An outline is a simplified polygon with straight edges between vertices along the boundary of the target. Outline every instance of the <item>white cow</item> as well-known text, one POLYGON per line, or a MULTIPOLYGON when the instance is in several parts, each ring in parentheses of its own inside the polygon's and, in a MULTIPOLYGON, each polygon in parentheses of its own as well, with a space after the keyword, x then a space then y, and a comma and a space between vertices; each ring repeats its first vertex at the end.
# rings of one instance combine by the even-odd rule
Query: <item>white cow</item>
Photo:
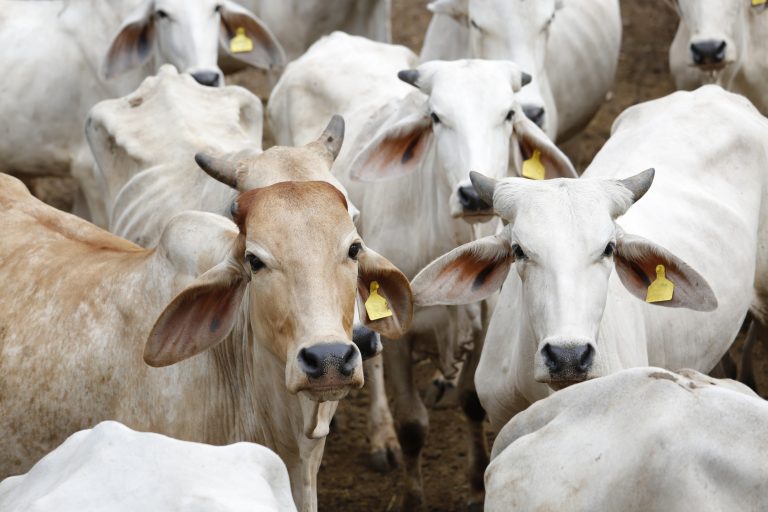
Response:
POLYGON ((671 512, 745 510, 768 510, 768 404, 744 386, 732 381, 714 379, 692 370, 684 370, 674 373, 658 368, 636 368, 573 386, 533 405, 506 424, 494 442, 492 459, 485 476, 487 491, 485 512, 530 511, 609 511, 642 512, 655 510, 671 512))
MULTIPOLYGON (((413 308, 406 278, 383 258, 364 246, 351 221, 344 196, 329 184, 317 181, 279 183, 240 194, 231 208, 236 224, 213 213, 185 212, 168 221, 156 249, 146 250, 33 199, 19 181, 0 173, 0 282, 0 367, 4 392, 0 398, 0 476, 24 471, 70 434, 104 419, 116 419, 136 429, 154 431, 182 439, 218 444, 246 441, 262 443, 275 450, 288 466, 294 497, 301 511, 316 511, 316 479, 329 422, 340 398, 363 384, 361 357, 351 339, 356 287, 366 300, 372 281, 376 280, 393 316, 367 323, 373 328, 394 337, 408 329, 413 308)), ((297 157, 315 152, 315 161, 330 166, 338 141, 325 132, 322 141, 272 160, 273 166, 295 166, 297 157)), ((219 174, 230 183, 237 177, 219 174)))
POLYGON ((768 4, 751 2, 747 0, 669 0, 680 16, 680 23, 669 51, 670 67, 678 89, 693 89, 707 83, 715 83, 731 91, 740 93, 749 98, 762 113, 768 115, 768 49, 764 43, 768 38, 768 4))
POLYGON ((422 59, 454 59, 466 57, 511 60, 533 76, 532 82, 520 92, 519 99, 526 114, 540 125, 551 138, 560 141, 568 139, 586 126, 603 102, 612 85, 618 61, 622 27, 618 0, 435 0, 428 7, 434 14, 422 50, 422 59))
POLYGON ((141 510, 160 512, 183 511, 251 512, 284 512, 297 511, 292 499, 286 467, 275 453, 259 444, 239 443, 226 446, 214 446, 183 441, 152 433, 136 432, 117 422, 105 421, 93 428, 72 434, 64 443, 42 459, 26 474, 8 478, 0 483, 0 509, 7 511, 55 510, 59 512, 134 512, 141 510))
MULTIPOLYGON (((282 65, 284 59, 282 50, 264 23, 231 0, 200 0, 193 2, 178 0, 80 0, 36 2, 13 0, 0 0, 0 47, 7 49, 0 57, 0 65, 14 74, 0 84, 0 170, 25 177, 75 175, 91 200, 103 192, 91 178, 92 160, 82 132, 87 110, 100 100, 125 94, 135 89, 145 77, 154 73, 162 63, 170 63, 207 85, 220 85, 223 79, 216 61, 220 42, 230 51, 229 42, 241 28, 254 47, 252 51, 231 53, 232 57, 252 66, 269 68, 282 65)), ((87 205, 94 220, 103 226, 107 222, 103 205, 91 202, 87 205)))
POLYGON ((708 85, 693 92, 681 92, 627 109, 614 124, 612 136, 580 179, 533 182, 510 177, 497 183, 478 174, 472 176, 482 198, 493 202, 495 211, 508 223, 501 234, 468 244, 433 262, 412 283, 417 304, 454 304, 479 300, 503 286, 490 326, 476 377, 477 392, 495 427, 500 428, 514 415, 560 387, 630 367, 653 365, 710 372, 729 347, 749 309, 761 319, 767 311, 768 269, 766 209, 768 185, 768 122, 745 98, 708 85), (645 302, 650 285, 664 275, 674 286, 672 298, 662 294, 652 303, 645 302), (649 168, 653 169, 633 176, 638 169, 649 168))
POLYGON ((264 20, 274 33, 284 49, 289 60, 294 60, 303 54, 312 44, 323 36, 337 30, 366 37, 378 41, 387 43, 391 41, 391 0, 239 0, 239 2, 264 20))
MULTIPOLYGON (((521 113, 515 97, 527 76, 512 63, 473 60, 425 63, 412 70, 417 57, 404 47, 383 44, 336 32, 315 44, 305 55, 290 64, 272 93, 267 111, 278 142, 298 144, 316 137, 328 112, 340 112, 348 122, 348 132, 354 136, 343 148, 333 169, 361 211, 357 225, 370 244, 386 254, 411 278, 436 256, 475 238, 476 231, 494 231, 495 223, 471 225, 492 219, 489 207, 477 195, 469 180, 469 170, 489 168, 498 178, 519 172, 522 159, 539 150, 548 177, 576 175, 569 161, 534 123, 521 113), (360 180, 382 180, 361 184, 360 180)), ((432 353, 442 372, 449 377, 456 373, 456 363, 469 352, 479 356, 487 307, 476 303, 470 307, 418 310, 413 327, 404 340, 389 344, 384 352, 385 366, 391 374, 395 411, 407 480, 402 510, 410 510, 423 503, 420 454, 427 432, 429 417, 412 379, 411 352, 414 346, 432 353)), ((469 459, 473 503, 482 502, 482 475, 486 461, 482 423, 484 416, 471 383, 476 358, 471 356, 459 384, 462 406, 470 422, 469 459)))

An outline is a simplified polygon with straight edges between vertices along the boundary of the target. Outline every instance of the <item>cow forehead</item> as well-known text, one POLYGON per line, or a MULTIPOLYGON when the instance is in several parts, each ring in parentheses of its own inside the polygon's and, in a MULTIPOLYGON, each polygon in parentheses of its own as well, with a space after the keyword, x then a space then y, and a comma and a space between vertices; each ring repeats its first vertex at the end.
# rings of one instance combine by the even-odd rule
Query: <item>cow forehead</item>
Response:
POLYGON ((155 9, 161 9, 171 11, 186 11, 188 12, 204 10, 210 10, 212 13, 219 3, 218 0, 196 0, 191 2, 188 0, 154 0, 155 9))
POLYGON ((511 25, 529 28, 536 28, 550 18, 555 11, 555 0, 470 0, 470 17, 481 17, 484 23, 502 23, 507 26, 511 25))
MULTIPOLYGON (((316 181, 283 182, 244 193, 238 199, 238 218, 242 218, 241 229, 248 240, 255 241, 272 251, 280 252, 284 250, 293 251, 297 249, 309 251, 339 246, 355 229, 347 210, 346 200, 339 190, 326 182, 316 181)), ((293 254, 299 258, 302 254, 293 254)))
POLYGON ((509 108, 514 98, 514 93, 512 87, 513 74, 511 66, 507 62, 497 61, 483 61, 474 59, 461 61, 441 62, 434 74, 432 80, 431 103, 437 108, 447 109, 453 106, 470 106, 475 113, 478 108, 509 108))
POLYGON ((244 160, 242 166, 248 173, 243 184, 246 189, 250 189, 268 186, 280 181, 329 181, 332 161, 330 154, 322 154, 318 149, 311 146, 291 147, 273 146, 257 156, 244 160))

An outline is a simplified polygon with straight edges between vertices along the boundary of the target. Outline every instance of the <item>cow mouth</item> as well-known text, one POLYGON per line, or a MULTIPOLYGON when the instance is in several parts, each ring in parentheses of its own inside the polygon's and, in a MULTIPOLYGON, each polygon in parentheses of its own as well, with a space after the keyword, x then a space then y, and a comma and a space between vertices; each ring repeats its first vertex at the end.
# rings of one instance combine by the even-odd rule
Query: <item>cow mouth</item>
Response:
POLYGON ((554 390, 559 391, 566 388, 576 384, 590 380, 586 376, 581 378, 561 379, 556 380, 552 379, 547 382, 548 386, 554 390))

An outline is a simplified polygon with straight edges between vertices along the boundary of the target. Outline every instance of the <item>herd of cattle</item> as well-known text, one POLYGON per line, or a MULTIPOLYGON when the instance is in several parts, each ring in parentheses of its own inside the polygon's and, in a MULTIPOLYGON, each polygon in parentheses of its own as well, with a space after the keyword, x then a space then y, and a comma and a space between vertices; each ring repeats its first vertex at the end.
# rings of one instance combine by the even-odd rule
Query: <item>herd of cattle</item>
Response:
POLYGON ((768 405, 743 383, 708 377, 743 328, 749 329, 740 379, 749 383, 750 347, 768 333, 768 18, 767 0, 668 0, 681 20, 668 57, 679 92, 628 108, 615 121, 608 141, 580 176, 558 145, 587 126, 614 84, 623 27, 618 0, 435 0, 421 56, 390 42, 392 0, 0 0, 0 140, 0 479, 0 511, 58 510, 317 511, 317 472, 338 401, 368 381, 370 461, 379 469, 402 465, 398 507, 405 512, 425 508, 420 457, 429 426, 427 409, 414 382, 415 353, 429 354, 445 387, 454 385, 467 423, 468 507, 472 510, 667 510, 768 510, 768 405), (79 186, 72 215, 38 201, 23 184, 41 176, 74 176, 79 186), (272 88, 265 113, 260 100, 245 88, 224 85, 226 74, 248 67, 266 69, 272 88), (264 116, 278 145, 262 151, 264 116), (484 424, 498 433, 489 455, 484 424))

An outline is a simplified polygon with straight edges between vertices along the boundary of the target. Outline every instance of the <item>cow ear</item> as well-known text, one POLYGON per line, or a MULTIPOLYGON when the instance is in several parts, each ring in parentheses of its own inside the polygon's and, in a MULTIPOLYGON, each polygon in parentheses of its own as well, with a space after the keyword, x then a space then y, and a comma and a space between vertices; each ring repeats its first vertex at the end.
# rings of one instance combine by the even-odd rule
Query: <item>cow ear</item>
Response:
POLYGON ((430 118, 423 113, 409 115, 399 122, 379 133, 355 158, 351 166, 351 179, 358 181, 375 181, 389 179, 409 174, 419 168, 428 146, 432 137, 432 130, 430 118))
POLYGON ((153 19, 152 2, 145 2, 129 16, 112 42, 105 58, 102 68, 102 73, 105 78, 109 79, 136 68, 146 63, 152 54, 155 42, 155 28, 153 19))
POLYGON ((559 178, 577 178, 578 175, 569 159, 536 124, 525 116, 521 111, 515 117, 513 135, 517 136, 517 142, 523 147, 526 155, 533 155, 535 150, 540 151, 540 160, 544 167, 546 179, 559 178))
POLYGON ((685 262, 662 247, 639 236, 625 234, 617 240, 614 260, 616 269, 622 283, 630 293, 642 300, 646 301, 649 286, 660 277, 657 273, 658 266, 663 265, 664 277, 674 285, 672 299, 651 303, 655 305, 671 307, 682 307, 700 311, 711 311, 717 308, 717 300, 713 291, 705 279, 685 262))
POLYGON ((505 280, 514 260, 514 254, 506 241, 498 236, 488 236, 461 246, 438 258, 422 270, 411 282, 415 302, 418 306, 467 304, 483 300, 499 289, 505 280))
POLYGON ((220 12, 221 22, 220 41, 228 55, 253 67, 270 70, 285 67, 286 59, 284 51, 277 39, 263 21, 246 9, 229 0, 222 1, 220 12))
POLYGON ((231 331, 234 326, 248 281, 243 272, 231 258, 205 273, 173 299, 156 321, 150 333, 144 349, 144 360, 149 366, 158 367, 172 365, 208 349, 222 341, 231 331))
POLYGON ((361 302, 360 309, 363 322, 369 328, 391 339, 397 339, 404 335, 409 328, 413 317, 413 299, 410 284, 404 274, 385 258, 367 247, 358 256, 358 291, 361 302), (387 301, 387 305, 392 315, 381 319, 371 320, 364 305, 371 293, 371 284, 374 280, 378 285, 377 293, 387 301))

